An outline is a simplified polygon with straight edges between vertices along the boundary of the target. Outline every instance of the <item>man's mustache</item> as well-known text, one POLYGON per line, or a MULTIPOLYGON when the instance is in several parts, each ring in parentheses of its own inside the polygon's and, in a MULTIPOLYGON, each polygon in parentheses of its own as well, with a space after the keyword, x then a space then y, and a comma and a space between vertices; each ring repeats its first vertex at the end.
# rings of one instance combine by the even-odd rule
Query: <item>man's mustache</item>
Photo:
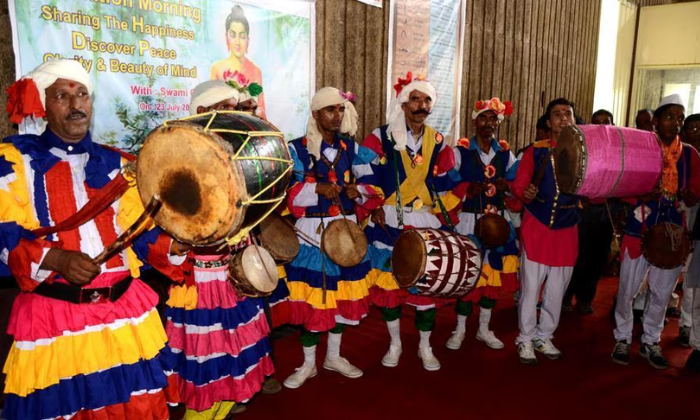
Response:
POLYGON ((77 117, 80 117, 87 118, 87 115, 83 112, 78 110, 74 110, 69 114, 67 118, 70 119, 77 117))
POLYGON ((426 110, 424 110, 420 109, 422 110, 412 111, 413 116, 414 115, 424 115, 428 116, 432 113, 426 110))

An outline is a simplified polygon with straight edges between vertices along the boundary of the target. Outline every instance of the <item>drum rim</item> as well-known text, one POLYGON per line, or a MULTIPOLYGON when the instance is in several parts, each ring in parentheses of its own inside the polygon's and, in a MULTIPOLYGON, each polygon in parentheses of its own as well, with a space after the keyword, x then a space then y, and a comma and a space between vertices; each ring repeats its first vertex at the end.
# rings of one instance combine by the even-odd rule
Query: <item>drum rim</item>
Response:
POLYGON ((412 228, 405 231, 401 233, 396 241, 397 243, 402 235, 414 235, 418 237, 421 247, 421 252, 420 256, 422 257, 421 262, 419 273, 408 285, 404 286, 398 281, 394 267, 394 263, 393 254, 396 248, 396 243, 392 249, 391 268, 392 276, 397 284, 401 288, 408 288, 412 287, 426 274, 427 260, 427 249, 425 241, 422 236, 418 229, 420 228, 412 228))
MULTIPOLYGON (((566 130, 571 130, 574 141, 575 143, 580 145, 580 155, 578 159, 580 168, 580 172, 576 178, 573 188, 569 191, 563 188, 561 189, 566 193, 575 195, 582 187, 588 166, 587 158, 587 146, 585 136, 582 130, 575 124, 564 127, 562 134, 566 130)), ((557 147, 554 148, 553 170, 555 181, 558 187, 560 183, 556 168, 557 166, 555 162, 558 161, 559 155, 561 151, 560 145, 561 133, 560 137, 557 141, 557 147)))

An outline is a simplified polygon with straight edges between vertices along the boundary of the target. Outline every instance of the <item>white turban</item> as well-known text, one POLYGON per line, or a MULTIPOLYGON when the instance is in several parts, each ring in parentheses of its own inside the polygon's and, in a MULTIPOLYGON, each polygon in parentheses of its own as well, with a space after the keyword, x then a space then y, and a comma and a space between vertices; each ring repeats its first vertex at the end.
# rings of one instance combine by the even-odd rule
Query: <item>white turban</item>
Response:
POLYGON ((241 97, 241 92, 223 81, 219 80, 210 80, 202 83, 196 86, 193 91, 190 107, 190 114, 194 115, 198 113, 197 110, 200 106, 206 108, 221 102, 232 98, 236 100, 237 103, 242 102, 241 97))
POLYGON ((46 116, 46 89, 55 83, 58 78, 74 81, 85 86, 89 95, 92 95, 92 84, 88 74, 81 64, 75 60, 63 59, 54 59, 40 65, 32 71, 11 85, 7 90, 8 95, 7 110, 11 121, 21 125, 20 130, 25 132, 33 123, 25 117, 32 116, 34 127, 38 133, 43 131, 46 122, 42 119, 34 118, 46 116))
MULTIPOLYGON (((330 87, 324 87, 316 92, 311 103, 311 111, 317 111, 326 107, 340 104, 345 106, 345 112, 341 123, 340 132, 352 136, 356 135, 357 129, 358 114, 353 105, 343 92, 336 88, 330 87)), ((308 120, 306 137, 308 151, 318 159, 320 158, 321 143, 323 140, 321 133, 318 129, 316 121, 311 113, 308 120)))
POLYGON ((82 84, 87 88, 89 95, 92 95, 93 90, 91 81, 87 72, 79 62, 71 59, 54 59, 40 65, 23 78, 32 78, 37 87, 42 104, 46 110, 46 89, 52 85, 60 78, 74 81, 82 84))
POLYGON ((415 80, 404 86, 398 96, 392 99, 387 117, 388 125, 387 131, 393 138, 395 142, 394 149, 398 151, 405 150, 407 142, 407 129, 404 111, 401 107, 402 104, 408 102, 410 93, 415 90, 418 90, 431 98, 433 106, 437 98, 436 90, 432 84, 426 81, 420 80, 415 80))

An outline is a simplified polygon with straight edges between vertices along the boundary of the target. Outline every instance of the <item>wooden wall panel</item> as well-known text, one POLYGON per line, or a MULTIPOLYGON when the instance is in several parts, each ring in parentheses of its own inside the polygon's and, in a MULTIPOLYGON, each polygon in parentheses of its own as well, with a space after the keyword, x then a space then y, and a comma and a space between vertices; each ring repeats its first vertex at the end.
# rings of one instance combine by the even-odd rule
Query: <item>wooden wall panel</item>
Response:
MULTIPOLYGON (((555 97, 564 96, 576 102, 579 113, 586 118, 590 115, 593 98, 600 0, 467 0, 467 9, 461 94, 460 98, 461 136, 472 136, 471 110, 475 101, 495 96, 513 101, 516 111, 510 119, 510 133, 505 124, 500 133, 501 137, 508 138, 514 147, 522 147, 534 139, 536 121, 543 111, 542 106, 555 97)), ((386 105, 389 14, 389 0, 384 0, 382 9, 368 6, 355 0, 316 0, 316 88, 331 85, 356 93, 360 122, 358 137, 363 137, 385 121, 386 105)), ((0 6, 0 18, 3 24, 0 36, 6 42, 0 43, 0 74, 3 92, 15 78, 8 11, 6 3, 0 6)), ((3 136, 11 133, 12 128, 4 118, 0 118, 0 129, 3 136)), ((641 5, 664 4, 673 0, 639 0, 641 5)), ((4 107, 4 96, 0 105, 4 107)))

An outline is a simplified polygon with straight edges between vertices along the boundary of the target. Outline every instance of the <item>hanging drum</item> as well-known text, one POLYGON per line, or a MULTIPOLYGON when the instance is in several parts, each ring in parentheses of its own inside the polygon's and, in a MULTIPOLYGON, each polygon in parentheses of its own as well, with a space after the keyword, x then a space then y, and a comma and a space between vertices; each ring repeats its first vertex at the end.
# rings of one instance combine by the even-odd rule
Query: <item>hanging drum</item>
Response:
POLYGON ((488 214, 481 215, 475 224, 474 233, 482 245, 488 248, 497 248, 507 243, 511 235, 511 227, 509 222, 502 215, 495 213, 486 213, 488 214))
POLYGON ((167 122, 153 130, 147 137, 137 159, 136 178, 142 202, 147 203, 156 196, 163 204, 154 219, 159 226, 179 241, 197 246, 227 243, 233 245, 243 238, 283 200, 290 180, 293 163, 282 133, 270 123, 246 113, 231 111, 216 111, 167 122))
POLYGON ((562 191, 588 198, 629 197, 643 195, 653 190, 657 183, 662 171, 663 163, 662 151, 656 135, 645 131, 608 125, 565 126, 560 135, 554 152, 557 183, 562 191))
POLYGON ((361 263, 366 255, 368 246, 368 242, 363 230, 358 224, 351 220, 343 218, 330 221, 323 231, 321 239, 321 249, 334 263, 342 267, 351 267, 361 263))
POLYGON ((463 296, 475 287, 479 278, 481 270, 481 253, 475 243, 467 237, 453 233, 435 229, 411 229, 401 234, 396 242, 392 253, 391 264, 394 277, 400 287, 405 288, 410 288, 418 294, 422 295, 447 298, 463 296))
POLYGON ((229 263, 229 278, 237 292, 245 296, 252 297, 261 297, 270 295, 276 289, 279 279, 279 275, 276 264, 272 256, 262 247, 255 245, 250 245, 233 255, 229 263))
POLYGON ((262 246, 269 251, 273 258, 278 261, 287 263, 292 261, 296 257, 300 250, 300 244, 295 231, 290 222, 288 222, 280 215, 276 212, 273 212, 259 224, 257 228, 258 232, 258 237, 262 246))
POLYGON ((680 225, 668 222, 663 222, 655 225, 648 229, 644 234, 642 240, 642 251, 644 256, 652 266, 662 269, 671 269, 684 265, 691 250, 691 240, 685 228, 680 225))

